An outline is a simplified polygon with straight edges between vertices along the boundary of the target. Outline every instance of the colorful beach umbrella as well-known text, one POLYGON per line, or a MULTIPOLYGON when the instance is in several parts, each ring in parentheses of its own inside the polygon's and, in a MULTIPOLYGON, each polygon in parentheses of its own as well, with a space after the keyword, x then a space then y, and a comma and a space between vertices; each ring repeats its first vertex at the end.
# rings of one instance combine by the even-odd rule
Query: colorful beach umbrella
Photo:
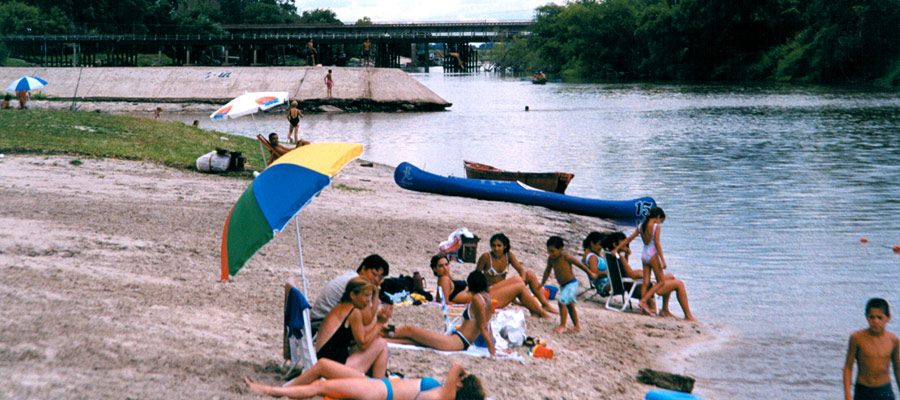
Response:
POLYGON ((254 92, 250 93, 246 93, 233 99, 210 115, 210 118, 214 120, 227 119, 232 119, 272 108, 286 102, 288 97, 288 92, 254 92))
MULTIPOLYGON (((273 238, 275 233, 282 231, 285 226, 313 197, 330 184, 331 178, 346 164, 362 154, 363 148, 361 144, 343 143, 315 143, 297 148, 280 157, 260 174, 243 193, 231 210, 224 227, 221 249, 221 277, 223 281, 236 274, 254 253, 273 238)), ((301 273, 303 268, 301 249, 300 254, 301 273)), ((300 243, 298 226, 298 248, 300 243)))
POLYGON ((24 77, 14 80, 5 91, 10 92, 27 91, 37 89, 44 87, 48 82, 40 78, 32 76, 24 76, 24 77))

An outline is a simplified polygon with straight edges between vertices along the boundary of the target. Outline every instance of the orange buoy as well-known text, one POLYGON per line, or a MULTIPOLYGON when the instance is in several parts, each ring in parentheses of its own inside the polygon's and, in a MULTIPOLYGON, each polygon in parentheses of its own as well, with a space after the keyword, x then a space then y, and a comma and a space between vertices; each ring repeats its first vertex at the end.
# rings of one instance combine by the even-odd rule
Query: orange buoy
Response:
POLYGON ((896 253, 900 253, 900 245, 894 245, 893 248, 893 252, 896 253))
POLYGON ((868 239, 864 237, 863 236, 860 240, 861 243, 868 243, 868 239))

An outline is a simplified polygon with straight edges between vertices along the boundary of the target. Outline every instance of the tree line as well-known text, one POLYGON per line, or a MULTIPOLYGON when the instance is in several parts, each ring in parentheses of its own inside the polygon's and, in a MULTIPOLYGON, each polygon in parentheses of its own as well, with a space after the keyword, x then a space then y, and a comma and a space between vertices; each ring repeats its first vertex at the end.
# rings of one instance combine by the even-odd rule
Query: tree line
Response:
POLYGON ((13 0, 0 2, 0 35, 85 34, 224 34, 221 26, 227 24, 266 24, 301 23, 343 24, 330 9, 314 9, 299 13, 292 0, 13 0))
POLYGON ((884 86, 900 86, 900 0, 580 0, 568 2, 565 6, 550 4, 537 7, 530 37, 494 47, 491 57, 498 64, 524 70, 541 70, 576 79, 768 80, 838 84, 868 82, 884 86))

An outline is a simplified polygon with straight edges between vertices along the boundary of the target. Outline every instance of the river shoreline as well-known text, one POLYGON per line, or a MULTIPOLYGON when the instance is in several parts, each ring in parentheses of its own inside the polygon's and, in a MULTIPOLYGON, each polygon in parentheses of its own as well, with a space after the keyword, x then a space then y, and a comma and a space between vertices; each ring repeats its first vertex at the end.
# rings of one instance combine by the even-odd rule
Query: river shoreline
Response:
MULTIPOLYGON (((260 251, 228 285, 217 279, 222 224, 233 202, 246 187, 248 181, 162 167, 154 164, 106 159, 81 159, 76 164, 71 156, 6 155, 0 162, 0 178, 7 182, 0 190, 6 200, 0 207, 3 225, 17 227, 0 235, 0 293, 10 306, 0 312, 0 371, 12 384, 3 390, 11 397, 135 397, 243 398, 249 395, 239 380, 246 375, 267 383, 280 384, 282 284, 289 279, 299 281, 296 237, 290 232, 280 233, 260 251)), ((393 183, 392 167, 351 162, 300 214, 305 266, 312 296, 327 280, 357 265, 361 258, 376 251, 391 263, 391 277, 418 271, 427 277, 427 258, 454 229, 465 226, 483 238, 502 231, 510 236, 521 264, 539 274, 546 257, 543 243, 550 234, 565 237, 573 254, 587 230, 612 228, 602 221, 520 205, 432 195, 403 190, 393 183)), ((705 338, 704 324, 609 311, 594 301, 578 301, 578 312, 583 325, 581 333, 553 334, 559 319, 527 319, 527 335, 543 338, 555 352, 554 360, 534 359, 518 348, 526 363, 393 350, 389 368, 408 377, 444 376, 451 361, 461 362, 471 372, 481 376, 489 396, 498 399, 589 398, 636 399, 653 388, 635 381, 639 368, 661 369, 657 356, 705 338), (589 374, 575 374, 571 371, 595 371, 589 374)), ((392 322, 440 329, 443 323, 439 307, 421 306, 396 308, 392 322)), ((463 276, 472 264, 453 264, 454 275, 463 276)))

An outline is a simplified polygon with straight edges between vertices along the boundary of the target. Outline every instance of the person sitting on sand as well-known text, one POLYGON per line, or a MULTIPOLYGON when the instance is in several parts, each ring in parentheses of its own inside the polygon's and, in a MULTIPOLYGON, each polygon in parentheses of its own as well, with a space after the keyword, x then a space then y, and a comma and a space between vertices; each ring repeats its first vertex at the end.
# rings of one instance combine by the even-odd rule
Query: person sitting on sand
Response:
POLYGON ((866 317, 869 328, 851 333, 843 373, 844 398, 848 400, 881 399, 894 399, 889 368, 892 364, 895 378, 900 386, 900 339, 885 329, 890 320, 890 314, 888 302, 881 298, 871 298, 866 305, 866 317), (851 397, 852 369, 857 360, 859 364, 856 383, 851 397))
POLYGON ((564 240, 558 236, 551 236, 546 243, 548 253, 547 266, 544 271, 541 286, 546 282, 552 270, 560 288, 557 298, 559 307, 560 319, 560 324, 553 332, 560 333, 567 331, 566 324, 567 314, 571 314, 573 325, 568 331, 581 331, 575 307, 578 282, 573 273, 572 264, 576 265, 587 273, 592 281, 598 278, 590 271, 591 270, 575 257, 564 252, 564 240))
POLYGON ((387 343, 380 336, 381 331, 390 316, 388 313, 379 314, 376 323, 369 326, 364 326, 362 311, 370 306, 375 286, 365 278, 355 277, 348 282, 340 302, 326 316, 316 336, 315 346, 317 359, 329 359, 344 364, 361 373, 369 372, 373 378, 384 378, 388 360, 387 343))
POLYGON ((557 311, 551 306, 544 293, 543 288, 534 272, 530 270, 525 270, 519 263, 514 254, 510 252, 511 247, 509 238, 504 233, 497 233, 491 237, 489 242, 491 251, 482 254, 477 260, 476 269, 484 273, 488 280, 489 287, 508 279, 521 279, 530 289, 532 293, 540 303, 542 308, 547 312, 555 314, 557 311), (513 267, 520 277, 515 277, 507 278, 508 269, 509 265, 513 267))
POLYGON ((344 365, 322 358, 312 367, 293 380, 282 386, 272 386, 256 383, 247 378, 243 379, 248 388, 258 393, 275 397, 304 398, 323 396, 334 399, 391 400, 483 400, 485 395, 481 382, 476 376, 467 374, 459 363, 452 363, 444 384, 440 384, 436 379, 429 377, 418 379, 371 379, 344 365))
POLYGON ((11 98, 11 96, 8 92, 0 104, 0 109, 9 109, 11 108, 10 104, 11 98))
MULTIPOLYGON (((516 299, 527 307, 533 314, 542 318, 548 316, 546 311, 542 309, 540 304, 531 294, 522 280, 517 277, 505 279, 490 287, 488 291, 495 302, 497 308, 504 307, 516 299)), ((438 285, 447 296, 446 302, 456 304, 467 304, 471 301, 472 295, 467 289, 467 282, 463 280, 453 280, 450 271, 450 264, 446 255, 440 254, 431 257, 431 270, 438 279, 438 285)))
MULTIPOLYGON (((352 279, 358 277, 366 278, 371 283, 378 288, 385 277, 389 275, 390 266, 379 254, 371 254, 362 261, 356 270, 347 272, 329 281, 321 290, 310 310, 311 325, 314 330, 318 329, 327 314, 340 302, 348 282, 352 279)), ((386 305, 379 311, 380 302, 377 295, 374 293, 369 307, 362 311, 364 325, 368 326, 376 322, 377 313, 392 313, 392 306, 386 305)))
POLYGON ((395 329, 389 328, 386 332, 387 342, 419 345, 445 351, 465 351, 481 336, 486 343, 489 352, 493 357, 496 353, 490 323, 492 316, 492 299, 488 291, 487 282, 484 275, 479 271, 475 270, 469 274, 466 281, 468 290, 471 294, 471 299, 463 314, 463 324, 454 332, 447 335, 411 326, 402 326, 395 329))

